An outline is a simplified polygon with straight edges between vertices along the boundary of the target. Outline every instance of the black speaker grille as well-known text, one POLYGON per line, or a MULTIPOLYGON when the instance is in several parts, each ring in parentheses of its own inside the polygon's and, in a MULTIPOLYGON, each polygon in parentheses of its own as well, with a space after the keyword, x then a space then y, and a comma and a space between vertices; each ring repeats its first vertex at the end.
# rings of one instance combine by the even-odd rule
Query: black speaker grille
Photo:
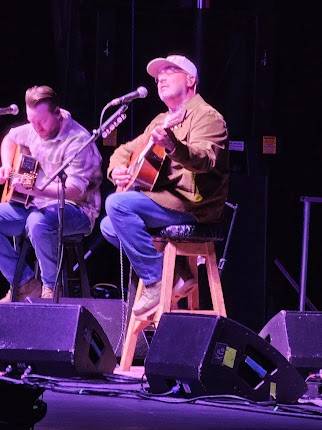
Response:
POLYGON ((1 305, 0 320, 0 367, 3 371, 9 364, 18 371, 23 372, 26 367, 30 366, 33 373, 39 373, 47 375, 71 376, 81 374, 96 374, 112 372, 117 362, 108 339, 102 328, 92 314, 86 309, 79 305, 47 304, 16 304, 1 305))

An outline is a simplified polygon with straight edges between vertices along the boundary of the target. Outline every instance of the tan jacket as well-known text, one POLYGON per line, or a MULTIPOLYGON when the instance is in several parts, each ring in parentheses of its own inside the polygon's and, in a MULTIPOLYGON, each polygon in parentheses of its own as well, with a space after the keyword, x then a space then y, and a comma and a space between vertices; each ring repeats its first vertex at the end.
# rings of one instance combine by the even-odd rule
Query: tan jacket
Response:
MULTIPOLYGON (((177 140, 175 149, 172 153, 168 153, 152 191, 144 191, 145 194, 161 206, 178 211, 191 213, 200 222, 204 223, 220 221, 228 191, 229 167, 228 140, 226 125, 221 114, 203 100, 201 96, 197 94, 187 102, 185 115, 182 123, 172 129, 177 140)), ((162 123, 167 113, 162 113, 152 120, 143 133, 135 139, 117 148, 111 157, 108 169, 108 178, 115 167, 128 165, 134 148, 146 144, 154 127, 162 123)))

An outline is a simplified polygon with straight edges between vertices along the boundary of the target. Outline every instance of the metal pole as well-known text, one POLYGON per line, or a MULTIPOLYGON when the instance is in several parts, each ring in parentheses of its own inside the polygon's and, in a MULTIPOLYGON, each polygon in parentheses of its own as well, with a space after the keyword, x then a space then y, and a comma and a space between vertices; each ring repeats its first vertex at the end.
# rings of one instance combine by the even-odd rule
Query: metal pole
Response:
POLYGON ((210 1, 208 0, 197 0, 197 9, 209 9, 210 7, 210 1))
POLYGON ((310 215, 310 208, 311 202, 305 198, 303 199, 304 205, 303 231, 302 244, 302 254, 301 265, 300 288, 300 306, 299 310, 302 312, 305 311, 306 293, 307 270, 308 254, 309 233, 310 215))

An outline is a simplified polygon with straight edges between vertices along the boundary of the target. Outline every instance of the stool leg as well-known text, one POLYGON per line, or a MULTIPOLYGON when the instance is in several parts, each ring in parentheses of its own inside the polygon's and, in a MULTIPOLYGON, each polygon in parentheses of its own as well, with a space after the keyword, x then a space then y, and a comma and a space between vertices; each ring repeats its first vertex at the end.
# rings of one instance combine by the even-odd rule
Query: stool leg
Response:
MULTIPOLYGON (((170 242, 166 246, 164 252, 162 279, 161 285, 160 302, 158 308, 154 316, 148 317, 144 320, 144 316, 140 317, 136 317, 132 311, 123 350, 120 365, 120 370, 129 370, 133 360, 138 334, 153 321, 156 326, 163 312, 170 312, 174 274, 176 254, 176 246, 170 242)), ((140 299, 143 288, 143 283, 140 279, 134 303, 135 303, 140 299)))
POLYGON ((207 245, 206 265, 208 277, 210 291, 214 310, 220 315, 225 317, 227 316, 225 306, 220 278, 217 265, 214 244, 209 242, 207 245))
POLYGON ((199 295, 199 279, 198 268, 197 264, 198 258, 197 256, 190 256, 189 259, 189 265, 191 272, 198 283, 198 288, 188 295, 188 309, 195 310, 199 309, 200 308, 199 295))
POLYGON ((81 289, 81 293, 82 297, 91 297, 91 294, 89 282, 84 257, 84 253, 83 244, 81 243, 77 243, 75 247, 75 251, 77 258, 79 266, 80 275, 81 289))
MULTIPOLYGON (((122 353, 120 364, 120 370, 129 371, 133 361, 136 346, 139 333, 152 322, 149 320, 141 320, 137 319, 132 310, 129 324, 127 330, 126 337, 123 348, 122 353)), ((142 280, 140 279, 134 303, 141 297, 143 286, 142 280)))
POLYGON ((165 248, 164 252, 163 265, 162 278, 160 299, 160 303, 155 315, 154 320, 157 325, 161 317, 162 313, 166 312, 170 312, 171 306, 171 302, 174 278, 175 264, 177 252, 176 246, 172 243, 168 242, 165 248))
POLYGON ((62 276, 62 292, 62 296, 66 297, 70 297, 70 292, 68 282, 68 262, 67 257, 64 253, 68 252, 68 246, 64 244, 63 245, 63 260, 62 265, 63 263, 62 276))
POLYGON ((21 279, 22 274, 22 270, 24 266, 27 254, 28 251, 31 246, 30 242, 26 237, 23 241, 23 242, 19 256, 15 270, 14 276, 11 288, 12 296, 12 302, 18 301, 17 300, 19 284, 21 279))

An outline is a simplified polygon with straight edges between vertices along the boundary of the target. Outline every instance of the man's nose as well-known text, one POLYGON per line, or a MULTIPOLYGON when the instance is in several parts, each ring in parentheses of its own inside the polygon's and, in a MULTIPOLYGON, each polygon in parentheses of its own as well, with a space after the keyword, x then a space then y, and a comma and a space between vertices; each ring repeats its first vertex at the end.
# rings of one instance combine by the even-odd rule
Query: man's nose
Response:
POLYGON ((167 75, 160 75, 158 78, 158 82, 161 83, 165 81, 166 81, 167 77, 167 75))

